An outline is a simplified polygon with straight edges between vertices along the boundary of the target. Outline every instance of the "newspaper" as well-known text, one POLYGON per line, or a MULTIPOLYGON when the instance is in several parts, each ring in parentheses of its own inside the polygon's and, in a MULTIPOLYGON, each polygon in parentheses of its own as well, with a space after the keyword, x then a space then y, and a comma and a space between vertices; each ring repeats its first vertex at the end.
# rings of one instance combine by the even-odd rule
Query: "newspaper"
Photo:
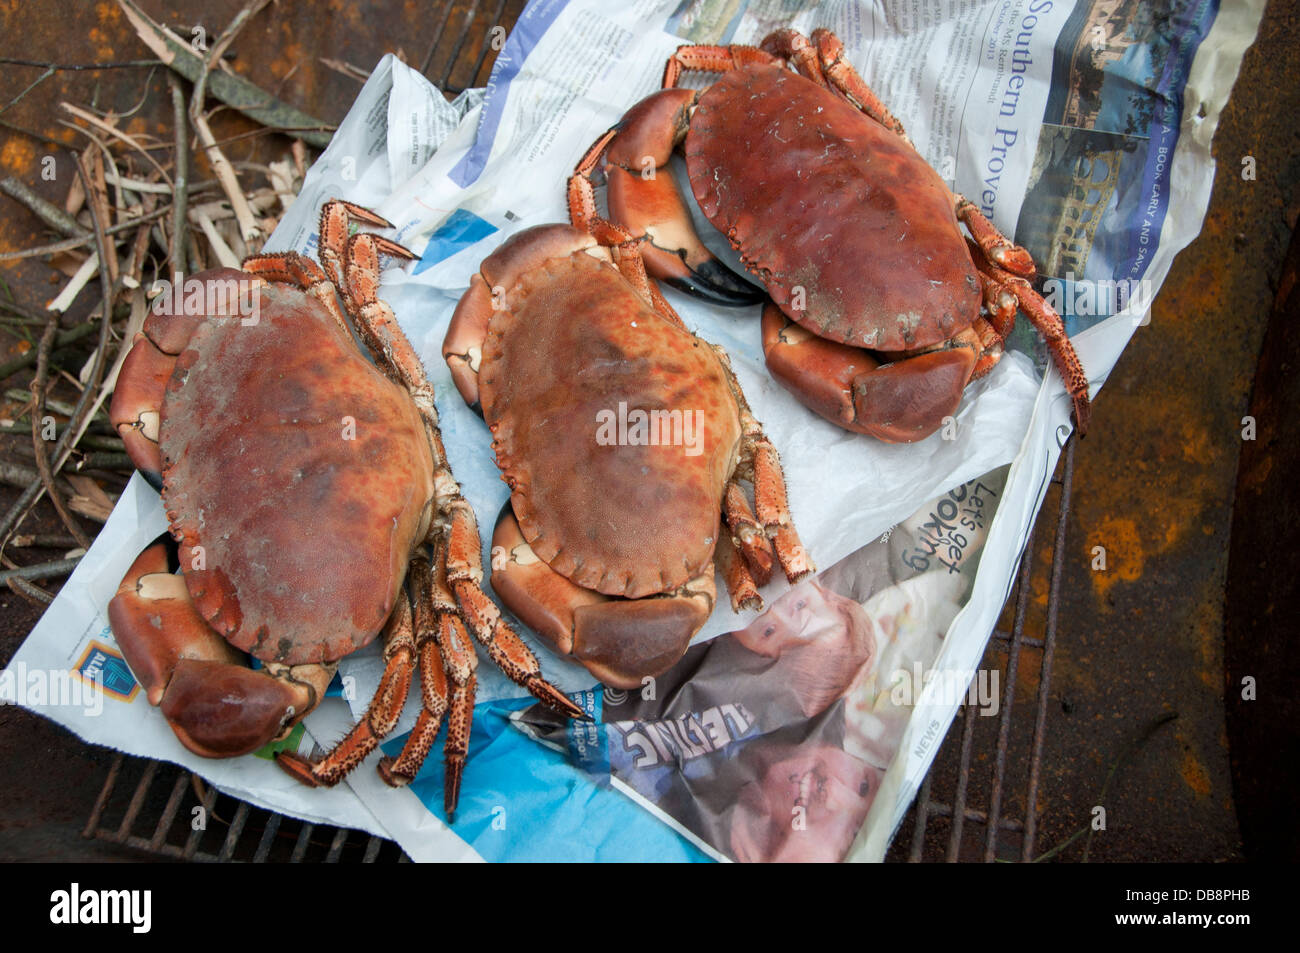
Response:
MULTIPOLYGON (((424 79, 390 56, 381 61, 267 247, 316 253, 318 208, 338 196, 376 209, 420 260, 385 272, 381 291, 423 358, 435 386, 449 460, 486 533, 507 498, 483 423, 458 398, 439 352, 450 314, 482 258, 520 228, 566 219, 563 183, 588 144, 658 85, 664 61, 680 43, 755 43, 774 27, 830 28, 845 42, 848 58, 905 125, 920 154, 1039 261, 1043 291, 1062 314, 1096 395, 1180 250, 1198 233, 1213 179, 1210 138, 1262 12, 1262 0, 1220 9, 1212 2, 1123 3, 1118 0, 957 0, 947 3, 757 0, 642 0, 615 8, 592 0, 530 2, 499 53, 488 87, 449 104, 424 79)), ((1070 403, 1033 330, 1023 319, 994 372, 968 388, 952 428, 913 445, 888 445, 843 431, 810 414, 770 378, 763 365, 756 309, 716 308, 670 290, 665 294, 696 334, 727 347, 749 402, 783 457, 793 518, 823 574, 812 584, 860 607, 844 615, 869 618, 891 599, 924 607, 915 629, 933 641, 924 653, 862 649, 839 698, 815 717, 835 712, 837 754, 811 755, 801 747, 736 760, 749 763, 743 822, 706 811, 685 759, 678 758, 674 797, 651 799, 628 771, 591 758, 629 733, 609 726, 681 715, 661 694, 657 708, 606 719, 611 700, 584 669, 552 653, 524 630, 550 678, 595 716, 590 737, 548 724, 484 661, 460 812, 450 828, 441 814, 441 768, 435 756, 409 789, 387 789, 368 761, 348 781, 366 808, 414 859, 760 859, 804 855, 762 832, 763 778, 789 759, 856 792, 848 828, 836 828, 836 858, 880 860, 965 695, 947 689, 976 673, 1070 425, 1070 403), (918 583, 898 567, 853 578, 927 509, 980 481, 997 492, 995 511, 960 570, 961 588, 918 601, 918 583), (884 695, 891 701, 871 751, 853 740, 851 708, 870 708, 884 695), (914 696, 898 703, 891 663, 919 661, 927 677, 914 696)), ((112 589, 90 592, 76 575, 21 651, 67 659, 76 654, 72 630, 112 638, 93 624, 112 589)), ((120 574, 156 529, 140 525, 149 490, 136 482, 90 553, 105 580, 120 574)), ((31 704, 92 740, 183 762, 206 776, 235 771, 244 791, 258 786, 237 764, 189 763, 161 741, 145 743, 137 720, 101 720, 93 729, 74 713, 31 704)), ((773 615, 733 614, 724 600, 698 636, 692 654, 716 652, 703 642, 768 624, 801 596, 779 579, 762 591, 773 615)), ((379 677, 374 647, 345 660, 339 670, 354 717, 362 713, 379 677)), ((323 816, 327 794, 312 790, 279 809, 323 816)), ((386 749, 395 750, 414 721, 415 698, 386 749)), ((704 239, 724 254, 727 244, 701 224, 704 239)))

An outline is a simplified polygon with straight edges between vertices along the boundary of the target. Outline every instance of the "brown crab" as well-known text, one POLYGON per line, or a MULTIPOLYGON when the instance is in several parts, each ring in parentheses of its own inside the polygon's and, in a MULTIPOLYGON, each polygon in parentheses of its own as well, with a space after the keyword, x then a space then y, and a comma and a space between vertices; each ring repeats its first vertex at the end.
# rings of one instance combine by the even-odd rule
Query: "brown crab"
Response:
POLYGON ((443 450, 431 384, 389 307, 377 298, 380 256, 412 257, 402 246, 373 234, 348 235, 350 219, 381 228, 389 224, 366 209, 334 200, 321 210, 321 266, 297 253, 255 255, 238 270, 211 271, 185 282, 185 313, 151 313, 123 366, 110 414, 138 468, 161 490, 176 548, 157 542, 134 562, 109 607, 110 623, 129 666, 185 746, 202 757, 238 757, 283 736, 320 701, 340 659, 384 634, 385 671, 369 710, 337 747, 317 763, 282 751, 277 761, 305 784, 334 784, 368 755, 397 722, 415 671, 420 673, 424 708, 400 756, 381 760, 379 773, 392 785, 414 778, 447 715, 445 808, 454 811, 467 749, 478 664, 469 632, 507 675, 552 707, 574 717, 580 710, 542 677, 536 660, 481 589, 480 543, 475 517, 452 476, 443 450), (353 329, 378 364, 371 363, 353 341, 353 329), (244 652, 262 664, 250 669, 244 652))
POLYGON ((591 231, 563 225, 540 226, 518 233, 485 260, 456 309, 442 349, 458 389, 491 428, 499 468, 513 493, 494 530, 492 585, 503 602, 561 653, 572 655, 606 684, 636 688, 677 661, 713 609, 715 563, 722 570, 734 608, 762 606, 756 589, 770 579, 775 557, 791 582, 813 570, 790 518, 779 457, 747 405, 725 353, 689 332, 646 275, 638 240, 598 220, 591 231), (754 509, 739 481, 753 483, 754 509))
POLYGON ((1078 428, 1085 431, 1089 415, 1088 381, 1059 317, 1031 285, 1036 266, 1027 252, 1001 235, 975 205, 954 193, 914 149, 900 125, 844 58, 841 42, 827 30, 815 30, 810 40, 790 29, 769 34, 760 47, 683 45, 667 61, 662 90, 641 101, 589 148, 568 184, 570 213, 576 224, 595 215, 594 173, 604 167, 610 218, 633 234, 649 238, 644 257, 649 273, 689 292, 726 304, 754 304, 763 294, 722 266, 702 244, 667 166, 674 149, 682 149, 692 190, 704 214, 728 239, 771 297, 762 317, 763 346, 770 371, 806 406, 844 428, 889 441, 915 441, 932 433, 956 410, 966 384, 991 370, 1021 308, 1045 338, 1072 401, 1078 428), (701 92, 676 86, 685 71, 720 72, 722 76, 701 92))

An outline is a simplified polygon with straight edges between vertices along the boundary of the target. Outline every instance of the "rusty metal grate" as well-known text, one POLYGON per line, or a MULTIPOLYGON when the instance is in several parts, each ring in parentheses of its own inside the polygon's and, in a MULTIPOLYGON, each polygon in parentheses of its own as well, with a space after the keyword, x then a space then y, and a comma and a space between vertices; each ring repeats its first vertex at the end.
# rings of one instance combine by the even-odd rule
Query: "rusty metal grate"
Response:
POLYGON ((422 74, 447 94, 455 96, 467 88, 486 85, 495 56, 493 46, 494 28, 500 27, 503 32, 496 34, 501 38, 513 25, 525 5, 525 0, 474 0, 468 4, 456 3, 444 4, 431 42, 419 68, 422 74))
POLYGON ((313 824, 253 806, 217 791, 197 776, 176 765, 119 754, 115 758, 82 836, 116 843, 168 859, 207 862, 373 863, 410 861, 397 844, 362 831, 313 824))
MULTIPOLYGON (((1022 557, 1016 587, 1007 603, 1014 606, 1012 629, 994 631, 982 662, 982 668, 1001 672, 1001 695, 997 719, 981 717, 973 706, 966 705, 954 723, 890 849, 888 860, 925 861, 1029 861, 1035 859, 1041 767, 1069 509, 1075 442, 1072 438, 1064 449, 1052 485, 1059 487, 1043 638, 1025 635, 1033 588, 1031 581, 1035 532, 1031 534, 1022 557), (1032 706, 1033 721, 1015 720, 1017 688, 1022 679, 1036 684, 1032 706), (976 751, 992 753, 988 772, 972 770, 972 756, 976 751), (1036 660, 1037 669, 1024 670, 1036 660)), ((1050 490, 1043 509, 1050 507, 1050 490)))

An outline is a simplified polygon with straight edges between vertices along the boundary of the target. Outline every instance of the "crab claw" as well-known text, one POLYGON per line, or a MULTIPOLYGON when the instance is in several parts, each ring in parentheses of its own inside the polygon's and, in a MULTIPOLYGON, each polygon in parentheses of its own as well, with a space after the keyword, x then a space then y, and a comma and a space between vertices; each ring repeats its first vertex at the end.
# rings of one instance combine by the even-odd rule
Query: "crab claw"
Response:
POLYGON ((232 757, 253 752, 275 739, 296 721, 298 715, 309 708, 313 700, 304 686, 298 686, 239 665, 210 661, 183 659, 175 666, 160 708, 179 739, 190 751, 205 757, 232 757))
MULTIPOLYGON (((641 688, 644 678, 658 676, 678 661, 711 611, 714 596, 712 576, 688 583, 685 591, 669 596, 636 600, 613 598, 578 586, 539 559, 524 538, 508 501, 499 515, 492 538, 493 554, 492 586, 503 603, 561 654, 572 656, 604 683, 619 688, 641 688)), ((584 717, 567 698, 552 691, 549 706, 571 717, 584 717)))
POLYGON ((915 442, 930 435, 942 426, 946 416, 955 415, 976 362, 976 353, 967 347, 936 350, 882 364, 866 351, 820 338, 791 321, 774 303, 765 307, 762 322, 763 345, 768 369, 801 403, 837 425, 888 442, 915 442))
POLYGON ((721 264, 705 246, 693 228, 690 211, 668 167, 674 148, 683 140, 697 94, 694 90, 673 88, 650 95, 631 109, 619 124, 597 140, 577 166, 569 184, 571 221, 582 231, 590 231, 596 220, 595 192, 591 176, 602 167, 607 181, 607 199, 611 221, 635 237, 648 238, 641 255, 649 274, 688 293, 724 306, 747 306, 763 301, 767 293, 721 264))
POLYGON ((720 305, 736 307, 748 306, 762 302, 767 296, 766 291, 741 278, 717 260, 711 258, 694 267, 685 264, 686 276, 670 276, 663 279, 666 283, 694 296, 720 305))
POLYGON ((645 678, 660 675, 679 660, 689 645, 691 639, 707 619, 709 610, 703 602, 683 595, 639 600, 619 600, 582 606, 574 612, 573 656, 604 684, 623 689, 642 688, 645 678))
POLYGON ((247 668, 240 653, 208 626, 191 601, 184 578, 170 572, 169 542, 157 542, 142 552, 129 569, 109 607, 109 622, 121 651, 151 705, 159 706, 179 740, 191 751, 205 757, 231 757, 252 752, 271 741, 313 707, 324 686, 313 685, 298 672, 289 680, 247 668))

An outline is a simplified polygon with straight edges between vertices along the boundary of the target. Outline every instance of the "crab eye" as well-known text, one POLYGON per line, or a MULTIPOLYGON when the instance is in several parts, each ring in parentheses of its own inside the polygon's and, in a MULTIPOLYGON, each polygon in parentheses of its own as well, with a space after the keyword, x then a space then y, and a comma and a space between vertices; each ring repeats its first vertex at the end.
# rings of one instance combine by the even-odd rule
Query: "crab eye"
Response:
POLYGON ((775 634, 776 630, 776 625, 770 625, 765 628, 763 634, 764 638, 768 638, 775 634))

